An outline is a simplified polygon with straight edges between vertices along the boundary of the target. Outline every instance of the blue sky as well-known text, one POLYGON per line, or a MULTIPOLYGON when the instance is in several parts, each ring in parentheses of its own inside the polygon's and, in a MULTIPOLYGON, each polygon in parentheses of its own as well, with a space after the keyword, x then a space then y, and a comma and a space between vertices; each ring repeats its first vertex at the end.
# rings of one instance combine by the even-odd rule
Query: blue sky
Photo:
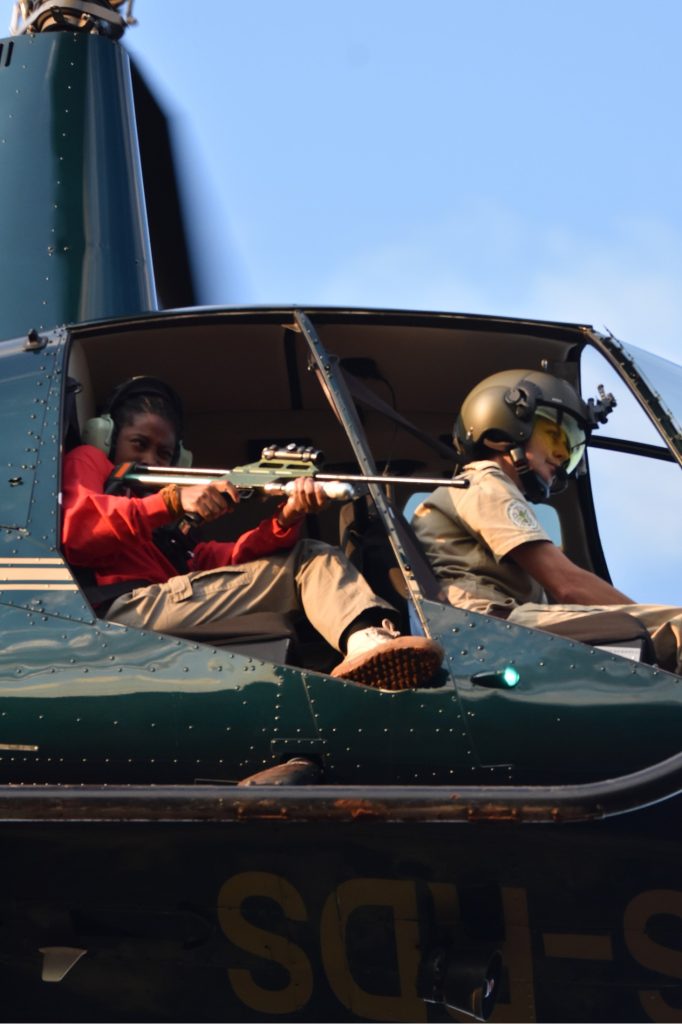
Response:
MULTIPOLYGON (((219 304, 297 302, 439 309, 588 322, 678 362, 682 329, 682 144, 678 118, 682 81, 680 0, 474 0, 316 0, 221 0, 202 5, 181 0, 136 0, 137 27, 127 30, 126 41, 171 116, 192 185, 188 196, 206 260, 205 301, 219 304)), ((658 576, 643 595, 644 562, 631 570, 633 597, 662 598, 658 576)), ((654 520, 646 507, 636 513, 643 528, 654 520)), ((679 584, 676 598, 666 583, 665 600, 682 600, 679 584)))
POLYGON ((676 342, 682 317, 679 280, 682 263, 681 137, 678 129, 682 74, 677 48, 682 31, 682 7, 677 0, 561 3, 550 0, 428 0, 420 5, 402 0, 255 0, 198 5, 179 0, 137 0, 138 25, 125 38, 166 102, 182 138, 184 154, 213 221, 211 301, 367 303, 499 313, 607 323, 615 333, 650 348, 655 334, 662 348, 676 342))

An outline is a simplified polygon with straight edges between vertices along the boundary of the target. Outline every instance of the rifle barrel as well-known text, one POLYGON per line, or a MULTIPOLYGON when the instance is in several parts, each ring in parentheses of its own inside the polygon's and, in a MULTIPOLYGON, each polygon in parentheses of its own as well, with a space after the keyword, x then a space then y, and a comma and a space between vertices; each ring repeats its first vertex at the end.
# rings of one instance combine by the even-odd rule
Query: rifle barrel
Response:
POLYGON ((324 482, 336 481, 354 483, 403 484, 409 484, 417 486, 431 487, 448 486, 459 488, 466 488, 470 485, 468 480, 455 477, 442 479, 432 478, 407 477, 378 475, 372 476, 345 474, 335 474, 315 473, 314 479, 324 482))
MULTIPOLYGON (((239 489, 246 490, 265 488, 274 484, 293 480, 295 477, 289 472, 278 474, 274 468, 271 474, 263 472, 263 480, 253 480, 253 473, 249 483, 238 484, 240 469, 231 470, 219 469, 206 469, 179 467, 137 467, 125 475, 128 480, 134 479, 143 484, 162 486, 173 482, 179 485, 208 484, 221 479, 227 479, 239 489)), ((321 483, 334 482, 357 484, 408 484, 415 487, 434 488, 441 486, 464 488, 469 486, 469 480, 458 478, 441 479, 437 478, 389 476, 382 475, 368 476, 360 474, 337 474, 316 472, 311 474, 301 473, 302 476, 309 475, 321 483)))

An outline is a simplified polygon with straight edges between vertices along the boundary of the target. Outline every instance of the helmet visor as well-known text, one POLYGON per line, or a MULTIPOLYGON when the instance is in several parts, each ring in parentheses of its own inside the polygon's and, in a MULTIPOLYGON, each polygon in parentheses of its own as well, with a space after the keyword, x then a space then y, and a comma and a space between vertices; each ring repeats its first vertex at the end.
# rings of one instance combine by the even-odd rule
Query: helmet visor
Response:
POLYGON ((586 443, 586 433, 573 416, 562 409, 548 406, 538 406, 534 414, 555 424, 565 433, 566 445, 569 455, 567 462, 561 467, 568 476, 578 467, 584 455, 586 443))

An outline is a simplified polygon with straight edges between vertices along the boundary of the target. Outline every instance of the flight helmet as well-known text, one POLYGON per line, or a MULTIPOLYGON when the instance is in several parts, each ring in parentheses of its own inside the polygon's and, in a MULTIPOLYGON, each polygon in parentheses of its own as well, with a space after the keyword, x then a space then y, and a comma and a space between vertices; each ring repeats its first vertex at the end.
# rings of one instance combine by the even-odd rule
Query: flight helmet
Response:
POLYGON ((453 443, 464 462, 490 457, 491 451, 484 443, 485 439, 507 444, 527 497, 534 501, 546 500, 551 489, 529 469, 525 454, 525 446, 532 433, 536 417, 541 417, 559 425, 566 433, 570 458, 558 473, 550 492, 555 493, 565 487, 568 476, 581 466, 587 439, 592 430, 605 421, 616 401, 600 389, 599 399, 584 401, 570 383, 544 371, 524 370, 506 370, 487 377, 472 389, 463 402, 454 427, 453 443))

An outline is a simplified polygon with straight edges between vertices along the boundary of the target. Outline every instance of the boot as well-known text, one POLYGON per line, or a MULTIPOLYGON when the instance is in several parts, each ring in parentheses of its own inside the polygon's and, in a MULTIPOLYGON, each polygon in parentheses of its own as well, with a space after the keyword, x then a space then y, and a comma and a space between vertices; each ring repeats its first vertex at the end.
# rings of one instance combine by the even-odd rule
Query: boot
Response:
POLYGON ((335 677, 342 678, 387 690, 398 690, 423 686, 430 681, 441 666, 444 655, 443 649, 435 641, 422 637, 408 635, 403 637, 389 620, 385 619, 380 627, 368 627, 354 631, 348 636, 346 657, 330 674, 335 677))

